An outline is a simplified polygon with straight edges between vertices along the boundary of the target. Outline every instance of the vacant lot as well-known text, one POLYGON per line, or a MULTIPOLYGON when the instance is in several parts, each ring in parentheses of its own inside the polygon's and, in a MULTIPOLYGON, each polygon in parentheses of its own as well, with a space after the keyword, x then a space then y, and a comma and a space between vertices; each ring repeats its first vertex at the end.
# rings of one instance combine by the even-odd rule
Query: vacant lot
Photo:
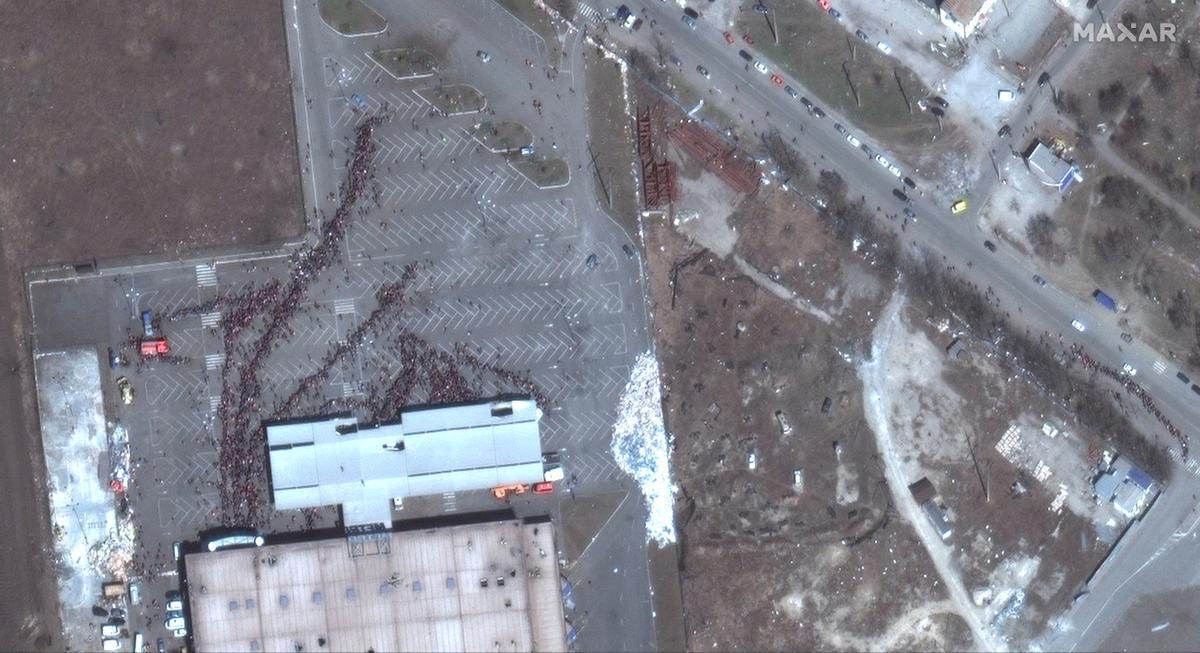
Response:
MULTIPOLYGON (((835 245, 814 217, 787 193, 767 193, 746 201, 729 219, 739 238, 729 259, 704 251, 659 217, 647 222, 647 241, 668 424, 676 439, 673 465, 680 489, 678 522, 685 620, 689 650, 966 648, 971 636, 946 600, 936 573, 910 528, 895 514, 862 409, 861 386, 849 361, 865 344, 872 318, 888 291, 855 254, 835 245), (833 324, 799 308, 798 301, 838 316, 833 324), (778 295, 788 291, 763 278, 777 279, 797 294, 789 300, 778 295)), ((720 192, 701 197, 696 180, 688 180, 679 207, 718 211, 720 192)), ((689 229, 714 218, 708 215, 688 224, 689 229)))
POLYGON ((632 117, 626 114, 623 76, 617 61, 604 57, 598 48, 585 48, 583 52, 586 81, 588 131, 590 150, 589 154, 594 157, 593 165, 587 166, 589 173, 596 177, 597 200, 618 223, 637 241, 638 225, 638 211, 642 208, 633 168, 638 165, 632 130, 632 117))
POLYGON ((0 406, 7 417, 0 428, 0 473, 12 487, 23 488, 0 506, 0 520, 7 525, 0 588, 6 599, 0 607, 0 648, 14 650, 59 645, 52 572, 44 553, 49 535, 35 407, 23 401, 34 396, 26 341, 27 317, 20 289, 21 271, 35 265, 154 253, 173 254, 214 246, 260 244, 296 237, 304 230, 281 6, 276 3, 220 1, 202 3, 154 5, 109 1, 78 4, 45 3, 6 8, 0 38, 0 156, 6 171, 0 178, 0 265, 7 333, 0 340, 0 406))

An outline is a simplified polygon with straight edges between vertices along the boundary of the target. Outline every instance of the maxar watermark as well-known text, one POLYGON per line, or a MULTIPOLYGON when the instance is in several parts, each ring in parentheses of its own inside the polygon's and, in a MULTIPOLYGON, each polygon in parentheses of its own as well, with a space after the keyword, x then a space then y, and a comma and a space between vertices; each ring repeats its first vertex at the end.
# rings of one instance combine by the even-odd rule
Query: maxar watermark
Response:
POLYGON ((1126 25, 1122 23, 1112 24, 1105 22, 1098 25, 1094 23, 1089 23, 1085 25, 1074 24, 1074 41, 1105 42, 1176 42, 1176 25, 1172 23, 1147 23, 1126 25))

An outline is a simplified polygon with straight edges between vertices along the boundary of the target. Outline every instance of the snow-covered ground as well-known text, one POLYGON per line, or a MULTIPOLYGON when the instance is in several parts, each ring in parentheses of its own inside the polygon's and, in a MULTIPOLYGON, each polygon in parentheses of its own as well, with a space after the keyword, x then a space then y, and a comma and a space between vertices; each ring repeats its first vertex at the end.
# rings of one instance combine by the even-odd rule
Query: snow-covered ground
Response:
POLYGON ((662 546, 675 542, 674 510, 674 489, 670 474, 670 456, 671 442, 664 426, 659 368, 653 353, 648 351, 639 355, 620 399, 617 421, 613 428, 612 451, 617 465, 637 482, 646 503, 647 513, 646 533, 648 539, 662 546))

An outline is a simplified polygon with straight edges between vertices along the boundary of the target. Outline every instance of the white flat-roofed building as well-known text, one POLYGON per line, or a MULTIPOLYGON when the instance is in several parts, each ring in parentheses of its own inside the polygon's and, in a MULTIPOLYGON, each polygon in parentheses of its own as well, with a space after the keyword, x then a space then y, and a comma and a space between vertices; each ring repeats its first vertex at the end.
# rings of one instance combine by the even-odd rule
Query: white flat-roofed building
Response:
POLYGON ((196 651, 495 651, 563 651, 566 647, 561 585, 552 524, 504 521, 387 533, 388 541, 378 554, 351 556, 345 537, 184 555, 189 625, 196 651))
POLYGON ((397 422, 366 425, 347 415, 269 423, 266 428, 273 499, 276 509, 295 509, 341 504, 344 524, 348 527, 374 525, 391 526, 391 499, 492 488, 499 485, 536 483, 544 478, 539 425, 541 411, 531 398, 405 409, 397 422))

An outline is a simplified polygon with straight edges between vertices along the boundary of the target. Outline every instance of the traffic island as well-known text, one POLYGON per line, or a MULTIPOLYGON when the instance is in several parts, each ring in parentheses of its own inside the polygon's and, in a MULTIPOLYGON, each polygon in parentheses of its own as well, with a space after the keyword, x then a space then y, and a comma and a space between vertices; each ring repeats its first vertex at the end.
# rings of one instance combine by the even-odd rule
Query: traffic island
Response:
POLYGON ((480 112, 486 105, 486 97, 471 85, 451 85, 416 90, 415 92, 424 100, 435 107, 443 114, 449 116, 480 112))
POLYGON ((417 48, 396 48, 394 49, 377 49, 368 54, 372 61, 384 69, 393 77, 398 80, 427 77, 433 74, 437 69, 437 59, 427 51, 417 48))
POLYGON ((486 121, 476 125, 472 131, 472 136, 485 147, 494 153, 501 153, 513 151, 532 145, 533 137, 531 130, 521 123, 510 121, 493 122, 486 121))
POLYGON ((541 189, 548 189, 557 188, 567 185, 570 179, 569 167, 563 159, 538 159, 530 157, 524 157, 510 162, 511 166, 541 189))
POLYGON ((388 23, 383 17, 360 0, 318 0, 318 7, 321 18, 333 29, 343 36, 353 37, 378 34, 386 30, 388 23))

